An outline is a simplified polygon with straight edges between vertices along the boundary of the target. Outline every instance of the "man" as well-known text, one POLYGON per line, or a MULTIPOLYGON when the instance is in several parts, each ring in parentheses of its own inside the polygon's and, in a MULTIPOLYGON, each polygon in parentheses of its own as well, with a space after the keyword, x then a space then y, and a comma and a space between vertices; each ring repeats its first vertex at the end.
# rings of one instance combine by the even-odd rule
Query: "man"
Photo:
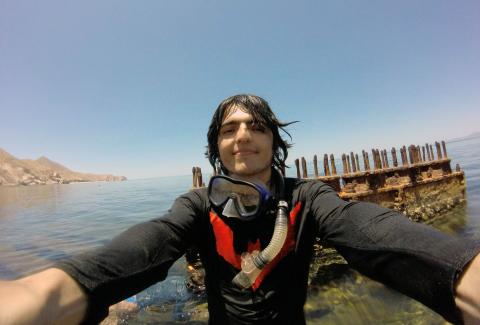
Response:
POLYGON ((414 223, 393 211, 369 203, 341 201, 331 188, 321 182, 284 178, 277 172, 283 168, 289 145, 278 134, 285 125, 277 120, 266 101, 255 95, 238 95, 223 100, 214 114, 208 133, 208 157, 213 166, 219 165, 225 175, 213 179, 208 189, 195 190, 179 197, 165 216, 133 227, 102 248, 58 263, 52 268, 19 280, 0 283, 0 324, 80 323, 96 323, 106 316, 109 306, 165 278, 169 267, 193 244, 198 246, 206 273, 206 284, 211 324, 304 324, 303 306, 306 296, 308 268, 316 235, 333 245, 355 269, 422 302, 452 322, 474 324, 480 322, 480 258, 476 247, 457 238, 447 236, 426 226, 414 223), (243 191, 251 191, 246 201, 242 199, 243 191))

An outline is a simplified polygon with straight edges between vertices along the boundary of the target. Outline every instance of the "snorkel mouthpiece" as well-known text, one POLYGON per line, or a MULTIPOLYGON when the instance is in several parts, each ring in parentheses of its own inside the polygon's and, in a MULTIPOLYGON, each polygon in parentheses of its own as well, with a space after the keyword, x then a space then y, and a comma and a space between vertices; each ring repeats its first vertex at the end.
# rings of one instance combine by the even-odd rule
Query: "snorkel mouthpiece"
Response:
POLYGON ((271 241, 265 249, 260 252, 258 251, 254 251, 250 253, 246 252, 241 255, 241 266, 242 270, 236 275, 232 281, 234 284, 240 288, 246 289, 250 287, 254 284, 262 269, 278 255, 286 240, 288 229, 288 204, 284 201, 279 201, 277 208, 277 213, 275 222, 274 231, 271 241))

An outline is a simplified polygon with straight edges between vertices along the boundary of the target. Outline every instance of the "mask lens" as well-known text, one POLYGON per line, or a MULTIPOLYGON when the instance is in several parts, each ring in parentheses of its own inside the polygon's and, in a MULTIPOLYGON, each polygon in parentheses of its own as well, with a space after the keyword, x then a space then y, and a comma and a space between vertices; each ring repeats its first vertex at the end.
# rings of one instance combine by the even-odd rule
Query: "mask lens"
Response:
POLYGON ((260 204, 261 195, 257 189, 253 186, 248 184, 236 183, 224 178, 218 177, 211 180, 209 191, 209 197, 212 203, 217 206, 220 206, 230 199, 232 199, 239 213, 244 216, 253 214, 257 211, 260 204))

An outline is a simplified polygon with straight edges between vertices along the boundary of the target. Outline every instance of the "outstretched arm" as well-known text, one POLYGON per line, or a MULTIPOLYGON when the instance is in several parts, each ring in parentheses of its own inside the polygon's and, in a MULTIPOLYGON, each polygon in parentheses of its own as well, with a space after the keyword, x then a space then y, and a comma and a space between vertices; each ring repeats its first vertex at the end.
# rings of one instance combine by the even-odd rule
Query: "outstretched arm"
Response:
POLYGON ((85 313, 87 302, 87 298, 78 284, 62 270, 51 268, 38 273, 13 281, 0 281, 0 304, 1 308, 0 319, 0 324, 4 325, 31 324, 78 324, 83 318, 85 313))
POLYGON ((460 310, 468 323, 470 317, 479 317, 480 303, 479 285, 480 281, 479 258, 472 262, 480 250, 477 243, 454 236, 449 236, 428 226, 412 222, 394 211, 366 202, 343 202, 329 186, 313 183, 312 188, 315 194, 312 208, 317 224, 320 237, 336 247, 350 265, 362 273, 399 291, 421 302, 435 311, 451 322, 458 323, 462 321, 460 310))
POLYGON ((480 254, 473 259, 464 272, 457 283, 455 300, 457 307, 461 310, 465 324, 480 324, 480 254))
POLYGON ((195 216, 204 212, 202 196, 197 191, 192 191, 176 200, 171 210, 163 217, 136 225, 118 236, 105 246, 58 262, 51 268, 33 275, 14 281, 0 281, 0 325, 21 324, 74 324, 84 321, 88 323, 98 323, 108 315, 108 307, 124 299, 165 278, 172 263, 183 254, 186 248, 197 235, 197 231, 200 227, 195 216))

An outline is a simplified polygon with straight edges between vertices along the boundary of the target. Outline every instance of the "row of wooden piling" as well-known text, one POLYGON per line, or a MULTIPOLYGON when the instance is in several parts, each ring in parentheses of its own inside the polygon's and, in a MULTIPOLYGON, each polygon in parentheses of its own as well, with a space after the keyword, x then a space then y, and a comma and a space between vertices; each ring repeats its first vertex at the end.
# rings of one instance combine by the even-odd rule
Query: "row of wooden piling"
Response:
POLYGON ((200 167, 193 167, 192 170, 193 178, 193 182, 192 187, 195 188, 203 187, 206 185, 203 183, 203 179, 201 169, 200 167))
MULTIPOLYGON (((343 175, 337 175, 337 169, 334 154, 324 154, 323 165, 323 176, 319 171, 317 154, 313 157, 314 178, 320 178, 338 191, 348 189, 351 184, 364 184, 366 188, 380 188, 390 184, 397 183, 396 178, 403 178, 402 182, 416 182, 441 175, 450 175, 452 171, 447 153, 445 141, 433 143, 437 152, 435 157, 433 145, 427 143, 421 147, 417 145, 404 146, 399 149, 400 160, 397 156, 397 150, 393 147, 391 151, 391 167, 387 150, 371 149, 372 161, 367 151, 362 150, 362 156, 364 171, 361 170, 359 155, 352 151, 348 154, 342 154, 343 175), (387 182, 387 178, 395 177, 394 179, 387 182)), ((307 162, 304 157, 295 160, 297 178, 308 178, 307 162)), ((204 187, 202 173, 199 167, 192 167, 193 177, 193 188, 204 187)), ((221 174, 221 169, 219 165, 213 170, 213 175, 221 174)), ((460 167, 457 163, 456 172, 461 172, 460 167)))
MULTIPOLYGON (((329 163, 329 159, 328 154, 324 154, 324 175, 328 176, 333 175, 337 175, 337 173, 334 156, 332 153, 330 156, 330 166, 329 163), (331 165, 331 170, 330 168, 331 165)), ((301 177, 306 178, 308 177, 307 166, 306 161, 304 157, 301 158, 302 170, 302 175, 300 175, 300 170, 299 166, 300 164, 300 160, 298 159, 295 160, 295 163, 297 171, 297 177, 299 178, 301 177)), ((314 155, 313 162, 314 160, 314 173, 315 177, 319 177, 318 165, 317 160, 318 160, 317 155, 314 155)))
MULTIPOLYGON (((433 161, 440 160, 448 158, 445 141, 440 142, 435 142, 436 153, 437 159, 435 159, 434 151, 432 145, 427 143, 422 147, 413 145, 400 147, 400 151, 401 166, 406 166, 433 161)), ((362 155, 364 171, 378 170, 391 168, 387 150, 372 149, 372 154, 373 170, 371 167, 368 151, 362 150, 362 155)), ((343 174, 349 174, 361 172, 359 155, 352 151, 350 154, 342 154, 342 158, 343 174)), ((324 171, 324 176, 337 176, 334 154, 324 154, 324 159, 323 163, 324 171)), ((303 156, 301 159, 296 159, 295 162, 298 178, 308 178, 307 162, 303 156)), ((391 156, 392 167, 400 167, 399 161, 397 157, 397 149, 394 147, 390 150, 391 156)), ((317 155, 314 155, 313 161, 314 177, 318 178, 319 176, 317 155)))

